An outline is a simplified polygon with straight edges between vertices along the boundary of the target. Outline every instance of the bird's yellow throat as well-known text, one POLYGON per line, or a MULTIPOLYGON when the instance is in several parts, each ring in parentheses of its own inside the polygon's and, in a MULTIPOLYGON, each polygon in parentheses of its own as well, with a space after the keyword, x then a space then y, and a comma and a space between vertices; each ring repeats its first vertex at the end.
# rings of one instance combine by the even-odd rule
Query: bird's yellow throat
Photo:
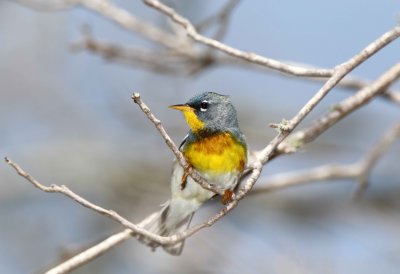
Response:
POLYGON ((194 112, 194 110, 192 107, 185 105, 177 105, 173 106, 170 106, 171 108, 176 109, 182 111, 187 122, 189 126, 193 132, 197 132, 204 128, 204 122, 201 121, 194 112))

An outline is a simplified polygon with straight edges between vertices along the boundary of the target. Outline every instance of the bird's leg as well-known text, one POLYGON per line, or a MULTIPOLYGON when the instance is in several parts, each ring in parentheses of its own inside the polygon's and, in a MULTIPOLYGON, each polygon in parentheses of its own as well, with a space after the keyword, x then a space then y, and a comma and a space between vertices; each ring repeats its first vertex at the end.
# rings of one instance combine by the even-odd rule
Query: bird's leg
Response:
POLYGON ((187 178, 189 175, 189 170, 191 167, 192 166, 188 165, 184 168, 184 172, 182 177, 181 180, 180 190, 184 190, 186 186, 187 182, 187 178))
POLYGON ((224 195, 222 197, 221 201, 223 205, 225 205, 229 203, 232 199, 233 193, 233 191, 229 189, 227 189, 224 191, 224 195))

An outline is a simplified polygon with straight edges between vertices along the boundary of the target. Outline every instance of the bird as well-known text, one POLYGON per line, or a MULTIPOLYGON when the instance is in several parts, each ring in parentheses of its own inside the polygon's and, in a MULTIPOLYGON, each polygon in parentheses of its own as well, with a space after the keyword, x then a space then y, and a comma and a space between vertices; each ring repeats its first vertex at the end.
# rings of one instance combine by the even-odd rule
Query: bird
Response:
MULTIPOLYGON (((221 202, 227 204, 247 163, 247 145, 245 137, 239 127, 236 110, 231 101, 230 97, 213 92, 204 92, 189 99, 186 103, 170 106, 170 108, 181 111, 190 129, 179 147, 189 166, 193 168, 206 180, 212 185, 225 191, 221 202)), ((170 236, 188 228, 194 213, 204 203, 217 194, 205 189, 188 176, 188 171, 181 166, 175 158, 173 164, 171 182, 171 198, 162 205, 162 209, 146 218, 142 223, 144 228, 150 232, 163 236, 170 236)), ((173 255, 180 255, 183 249, 184 241, 171 245, 163 245, 164 250, 173 255)), ((142 236, 140 240, 154 249, 160 245, 142 236)))

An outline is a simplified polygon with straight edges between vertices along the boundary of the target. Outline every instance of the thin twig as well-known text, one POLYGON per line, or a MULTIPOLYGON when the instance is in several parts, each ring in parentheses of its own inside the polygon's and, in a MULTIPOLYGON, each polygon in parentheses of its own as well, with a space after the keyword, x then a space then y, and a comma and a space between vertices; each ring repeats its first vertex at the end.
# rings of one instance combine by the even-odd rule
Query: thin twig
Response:
POLYGON ((124 65, 133 65, 142 69, 147 69, 157 73, 177 75, 188 75, 196 68, 196 72, 199 71, 197 68, 205 69, 207 62, 210 62, 210 56, 185 56, 169 51, 152 51, 139 48, 128 47, 117 44, 96 40, 95 38, 86 35, 82 40, 74 43, 69 47, 73 51, 87 50, 94 54, 96 54, 109 61, 117 62, 124 65))
POLYGON ((368 178, 373 166, 375 166, 378 160, 386 153, 389 148, 394 142, 396 139, 400 137, 400 123, 399 123, 385 134, 381 140, 371 149, 364 159, 359 163, 360 169, 365 172, 361 172, 358 178, 358 187, 354 195, 355 199, 359 199, 363 194, 368 186, 368 178))
POLYGON ((227 30, 230 17, 232 15, 233 11, 237 6, 239 4, 240 0, 228 0, 225 6, 221 8, 219 12, 213 16, 207 19, 209 20, 203 22, 204 26, 200 26, 204 28, 205 25, 209 26, 213 21, 218 23, 219 24, 218 28, 216 32, 213 36, 213 39, 220 41, 222 41, 225 35, 227 30))
POLYGON ((198 32, 202 32, 209 28, 217 23, 220 23, 224 21, 233 11, 238 4, 239 4, 240 0, 228 0, 225 4, 217 13, 213 14, 205 19, 199 23, 197 23, 195 27, 198 32))

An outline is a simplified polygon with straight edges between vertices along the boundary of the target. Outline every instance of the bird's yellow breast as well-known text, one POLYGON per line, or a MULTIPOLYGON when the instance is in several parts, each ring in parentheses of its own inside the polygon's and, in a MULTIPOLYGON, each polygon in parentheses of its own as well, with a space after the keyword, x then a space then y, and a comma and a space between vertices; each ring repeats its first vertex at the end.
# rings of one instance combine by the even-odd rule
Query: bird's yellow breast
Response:
POLYGON ((215 174, 222 174, 234 171, 241 172, 244 168, 247 157, 246 147, 235 139, 230 133, 221 133, 202 138, 192 143, 187 144, 184 148, 183 153, 190 164, 196 169, 201 172, 205 172, 215 174))

